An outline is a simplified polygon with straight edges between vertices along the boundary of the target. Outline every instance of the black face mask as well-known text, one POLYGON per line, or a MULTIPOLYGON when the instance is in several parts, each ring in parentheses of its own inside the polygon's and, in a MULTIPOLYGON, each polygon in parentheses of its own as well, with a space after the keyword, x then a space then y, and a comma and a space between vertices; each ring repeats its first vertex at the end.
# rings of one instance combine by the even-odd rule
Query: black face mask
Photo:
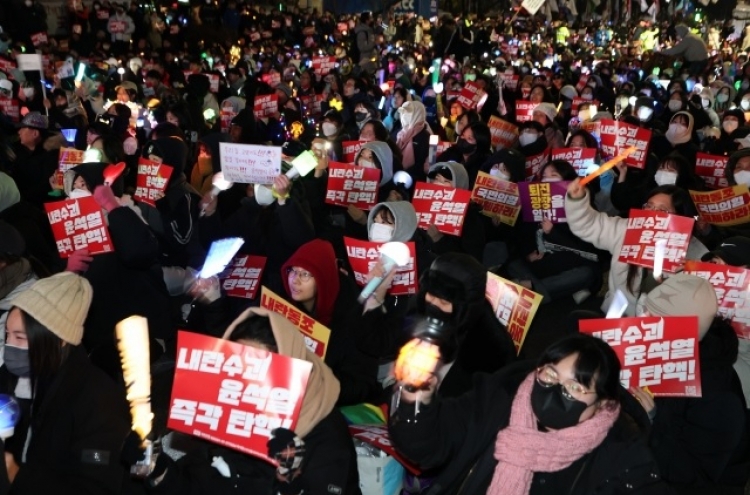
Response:
POLYGON ((460 138, 455 145, 457 150, 464 155, 469 155, 475 152, 478 145, 469 143, 466 139, 460 138))
POLYGON ((544 387, 535 380, 531 394, 531 403, 532 409, 538 421, 543 427, 555 429, 561 429, 573 426, 579 423, 580 416, 588 406, 583 402, 576 400, 569 400, 562 396, 562 385, 557 385, 549 387, 544 387))
POLYGON ((366 112, 355 112, 355 118, 356 122, 363 122, 368 117, 368 113, 366 112))

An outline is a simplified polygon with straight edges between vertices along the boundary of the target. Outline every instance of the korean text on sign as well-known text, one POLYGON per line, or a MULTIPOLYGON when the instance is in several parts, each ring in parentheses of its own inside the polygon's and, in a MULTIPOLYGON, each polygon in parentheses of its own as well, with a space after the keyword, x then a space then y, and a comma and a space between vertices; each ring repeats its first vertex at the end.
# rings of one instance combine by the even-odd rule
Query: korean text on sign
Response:
POLYGON ((482 213, 487 216, 499 219, 503 223, 510 225, 515 225, 521 207, 518 189, 518 187, 515 183, 503 180, 483 172, 479 172, 471 196, 471 200, 482 206, 482 213))
POLYGON ((4 98, 0 97, 0 111, 9 118, 15 123, 19 122, 20 116, 20 103, 18 99, 4 98))
POLYGON ((706 222, 720 226, 731 226, 746 223, 750 218, 750 195, 747 185, 741 184, 709 192, 689 191, 692 198, 698 210, 700 218, 706 222))
POLYGON ((629 166, 642 169, 645 167, 646 159, 652 134, 650 130, 641 128, 624 122, 606 119, 602 119, 600 129, 601 149, 603 154, 611 157, 619 155, 627 148, 634 145, 637 149, 625 159, 625 163, 629 166))
POLYGON ((482 95, 482 90, 475 83, 468 81, 461 90, 458 99, 458 103, 463 107, 468 110, 472 109, 476 107, 482 95))
POLYGON ((335 162, 329 162, 327 188, 325 202, 329 204, 344 206, 352 205, 363 210, 370 210, 378 202, 378 190, 381 174, 379 169, 370 168, 335 162))
POLYGON ((717 313, 724 318, 730 320, 735 332, 739 338, 750 340, 750 271, 744 268, 690 260, 685 263, 684 273, 695 275, 705 279, 712 285, 716 294, 719 308, 717 313))
POLYGON ((518 189, 522 207, 521 209, 524 221, 529 222, 540 222, 545 219, 549 220, 554 223, 563 223, 567 221, 564 206, 564 200, 567 189, 568 181, 562 181, 558 182, 522 182, 518 183, 518 189))
POLYGON ((272 184, 274 180, 281 172, 281 148, 276 146, 270 146, 224 143, 220 143, 220 154, 221 168, 225 179, 236 183, 255 184, 272 184))
POLYGON ((460 236, 463 228, 463 224, 470 200, 471 192, 467 190, 449 188, 427 183, 417 182, 412 202, 418 217, 418 228, 426 229, 431 225, 435 225, 439 232, 451 235, 460 236))
POLYGON ((496 147, 509 148, 514 144, 519 135, 518 127, 503 120, 495 116, 491 116, 488 122, 488 126, 490 130, 492 146, 496 147))
POLYGON ((331 70, 335 69, 337 62, 336 57, 332 56, 314 56, 312 59, 312 67, 314 72, 317 77, 322 77, 328 74, 331 70))
POLYGON ((532 121, 533 111, 539 103, 530 102, 530 101, 521 100, 516 102, 516 121, 519 122, 532 121))
POLYGON ((353 163, 356 155, 362 147, 362 145, 366 143, 366 141, 342 141, 343 157, 343 161, 347 163, 353 163))
POLYGON ((73 148, 60 148, 58 166, 58 170, 63 173, 82 163, 84 158, 84 151, 73 148))
POLYGON ((695 173, 704 180, 706 186, 712 189, 724 188, 729 186, 727 179, 725 177, 725 171, 728 160, 728 156, 716 156, 701 152, 698 152, 696 156, 695 173))
POLYGON ((155 201, 162 197, 166 189, 174 167, 165 164, 161 164, 144 158, 139 158, 136 182, 136 191, 133 197, 137 200, 155 207, 155 201))
POLYGON ((222 339, 181 331, 178 334, 177 360, 169 412, 168 427, 236 450, 268 460, 266 445, 273 429, 281 427, 293 430, 297 424, 305 391, 312 367, 311 363, 222 339))
POLYGON ((93 197, 87 197, 44 204, 47 215, 56 243, 58 251, 62 258, 68 258, 72 252, 79 250, 86 249, 92 254, 112 252, 114 248, 107 228, 104 222, 104 218, 101 208, 93 197))
POLYGON ((698 316, 662 317, 649 316, 643 317, 612 319, 592 319, 579 321, 579 332, 590 334, 603 340, 613 348, 621 362, 621 384, 627 389, 634 387, 647 387, 654 395, 667 396, 701 397, 701 386, 698 337, 698 316))
POLYGON ((506 327, 515 345, 517 354, 522 346, 536 312, 543 298, 544 297, 528 289, 491 273, 488 273, 486 289, 486 298, 490 303, 498 320, 506 327))
POLYGON ((530 180, 539 174, 540 170, 549 162, 550 150, 549 148, 538 154, 526 157, 525 164, 525 176, 526 180, 530 180))
POLYGON ((267 258, 262 256, 240 255, 236 255, 227 271, 225 276, 222 276, 222 287, 227 296, 248 299, 254 299, 260 286, 262 274, 266 263, 267 258))
MULTIPOLYGON (((358 285, 362 286, 366 285, 368 273, 375 267, 380 258, 379 247, 382 243, 363 241, 348 237, 344 237, 349 263, 358 285)), ((406 266, 398 268, 392 283, 388 290, 390 295, 409 295, 417 293, 418 285, 418 280, 416 266, 416 252, 414 242, 406 242, 410 252, 410 260, 406 266)))
POLYGON ((619 256, 617 261, 653 269, 656 240, 666 239, 666 246, 663 265, 665 271, 674 273, 680 268, 685 260, 694 223, 694 219, 660 212, 632 209, 627 220, 628 224, 619 256))
POLYGON ((264 286, 261 291, 261 306, 269 310, 282 315, 292 322, 300 331, 304 337, 306 346, 309 350, 324 359, 328 347, 328 343, 330 336, 330 329, 326 327, 297 308, 264 286))
POLYGON ((569 162, 575 168, 578 175, 582 177, 587 175, 596 169, 596 164, 595 162, 597 149, 593 148, 557 148, 551 150, 551 160, 564 160, 569 162))
POLYGON ((272 116, 278 113, 278 97, 275 93, 270 95, 259 95, 255 97, 253 110, 255 118, 260 119, 272 116))

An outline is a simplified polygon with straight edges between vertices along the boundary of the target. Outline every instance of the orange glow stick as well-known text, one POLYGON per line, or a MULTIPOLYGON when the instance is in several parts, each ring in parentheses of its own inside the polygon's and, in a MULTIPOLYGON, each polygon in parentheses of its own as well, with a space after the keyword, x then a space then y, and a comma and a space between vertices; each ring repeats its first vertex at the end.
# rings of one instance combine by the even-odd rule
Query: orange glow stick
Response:
POLYGON ((631 154, 637 150, 636 146, 630 146, 621 152, 620 154, 601 165, 598 169, 581 179, 580 182, 581 188, 597 177, 615 166, 626 159, 631 154))

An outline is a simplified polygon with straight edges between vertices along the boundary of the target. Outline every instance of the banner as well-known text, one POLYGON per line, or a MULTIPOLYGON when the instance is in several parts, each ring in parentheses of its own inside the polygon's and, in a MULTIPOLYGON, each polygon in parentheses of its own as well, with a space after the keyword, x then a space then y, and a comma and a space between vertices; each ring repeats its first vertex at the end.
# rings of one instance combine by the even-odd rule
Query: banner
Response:
POLYGON ((328 348, 328 344, 330 337, 330 329, 326 327, 291 304, 264 286, 261 288, 261 301, 260 306, 282 315, 295 324, 303 335, 308 349, 320 357, 324 359, 328 348))
POLYGON ((521 205, 521 209, 523 216, 523 221, 528 222, 540 222, 545 219, 549 220, 553 223, 566 223, 567 221, 564 207, 566 190, 570 181, 560 181, 558 182, 521 182, 517 184, 521 205))
POLYGON ((63 173, 82 163, 84 158, 84 151, 73 148, 60 148, 59 155, 59 161, 58 170, 63 173))
POLYGON ((539 103, 534 103, 529 101, 523 100, 517 100, 516 103, 516 121, 520 123, 523 122, 532 120, 533 111, 539 103))
POLYGON ((483 172, 479 172, 473 189, 471 195, 471 200, 482 207, 482 214, 497 219, 501 222, 511 226, 515 225, 521 207, 519 196, 518 187, 515 183, 503 180, 483 172))
POLYGON ((724 188, 729 186, 727 179, 725 177, 725 171, 728 160, 728 156, 717 156, 701 152, 696 153, 696 160, 695 173, 704 180, 706 186, 713 189, 724 188))
POLYGON ((9 118, 12 122, 17 123, 20 121, 20 105, 19 100, 15 99, 7 98, 0 98, 0 112, 9 118))
POLYGON ((312 367, 312 363, 222 339, 180 330, 178 337, 177 358, 167 427, 275 463, 267 454, 267 444, 273 430, 280 427, 295 430, 312 367))
POLYGON ((434 224, 440 232, 451 235, 460 236, 463 228, 463 224, 471 196, 471 191, 451 188, 417 181, 412 202, 418 217, 418 227, 424 229, 434 224))
POLYGON ((627 148, 634 145, 637 149, 624 162, 629 166, 643 169, 645 165, 652 133, 650 130, 641 128, 624 122, 605 119, 601 119, 600 136, 602 153, 607 156, 613 157, 618 155, 627 148))
POLYGON ((345 206, 352 205, 363 210, 370 210, 378 201, 378 191, 381 175, 381 170, 374 168, 369 168, 336 162, 329 162, 327 188, 325 202, 332 205, 345 206))
POLYGON ((255 299, 258 291, 265 266, 267 258, 262 256, 242 255, 238 255, 232 260, 228 273, 222 279, 222 288, 225 292, 227 296, 246 299, 255 299))
POLYGON ((321 78, 327 75, 330 71, 335 69, 336 67, 337 60, 335 56, 314 56, 312 59, 312 68, 316 76, 321 78))
POLYGON ((614 319, 584 319, 579 321, 579 332, 593 335, 609 344, 617 354, 622 366, 620 377, 623 387, 628 390, 632 387, 647 387, 655 396, 702 397, 700 370, 698 335, 698 316, 673 316, 669 317, 649 316, 614 319))
POLYGON ((219 143, 221 168, 225 179, 236 183, 272 185, 274 180, 281 172, 281 147, 256 145, 225 143, 219 143))
POLYGON ((549 147, 542 152, 536 155, 526 157, 525 166, 525 175, 527 180, 528 180, 538 175, 539 171, 549 162, 550 151, 549 147))
POLYGON ((683 272, 701 277, 710 282, 715 291, 719 307, 718 314, 724 318, 730 320, 737 336, 742 339, 750 339, 750 270, 741 267, 689 260, 685 264, 683 272))
MULTIPOLYGON (((350 266, 358 286, 365 286, 367 282, 367 276, 379 261, 380 257, 379 247, 383 243, 364 241, 344 236, 344 241, 350 266)), ((418 281, 415 242, 406 242, 410 252, 410 259, 407 265, 396 270, 396 274, 392 283, 388 290, 388 294, 396 296, 416 294, 418 289, 418 281)))
POLYGON ((495 116, 491 116, 488 122, 488 126, 491 134, 491 143, 493 147, 509 148, 513 146, 519 135, 518 127, 503 120, 495 116))
POLYGON ((360 150, 362 146, 367 141, 342 141, 342 147, 344 156, 343 158, 343 162, 348 163, 353 163, 356 155, 360 150))
POLYGON ((257 95, 254 100, 254 116, 256 119, 260 119, 269 117, 279 113, 278 104, 278 97, 275 93, 270 95, 257 95))
POLYGON ((598 167, 595 161, 597 149, 593 148, 556 148, 551 150, 551 160, 563 160, 567 161, 575 168, 577 173, 580 177, 584 177, 593 171, 598 167))
POLYGON ((656 240, 663 239, 667 241, 663 265, 663 271, 674 273, 680 269, 685 259, 695 219, 661 212, 631 209, 628 220, 628 224, 618 261, 648 268, 653 269, 654 265, 654 254, 656 240))
POLYGON ((698 210, 700 219, 708 223, 719 226, 732 226, 746 223, 750 218, 750 195, 747 184, 733 186, 710 192, 689 191, 690 195, 698 210))
POLYGON ((76 199, 53 202, 44 204, 45 209, 61 258, 65 259, 69 257, 71 253, 78 250, 87 249, 91 255, 112 252, 114 248, 100 207, 93 196, 76 199))
POLYGON ((458 103, 467 110, 475 109, 483 93, 480 87, 471 81, 467 81, 461 90, 458 97, 458 103))
POLYGON ((156 162, 140 157, 138 163, 136 183, 136 190, 133 198, 148 205, 155 206, 155 201, 163 197, 174 167, 156 162))
POLYGON ((519 353, 535 315, 544 296, 515 283, 488 272, 486 291, 486 297, 492 306, 494 312, 499 321, 505 326, 515 345, 517 354, 519 353))

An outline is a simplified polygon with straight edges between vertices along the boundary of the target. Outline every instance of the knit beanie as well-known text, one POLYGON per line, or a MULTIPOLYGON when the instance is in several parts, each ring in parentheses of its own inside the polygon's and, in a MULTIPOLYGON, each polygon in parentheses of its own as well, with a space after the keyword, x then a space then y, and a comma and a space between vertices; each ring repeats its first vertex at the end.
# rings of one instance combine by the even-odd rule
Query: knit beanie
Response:
POLYGON ((93 289, 87 280, 71 272, 63 272, 47 278, 42 278, 12 300, 12 305, 24 311, 64 341, 72 345, 80 345, 83 334, 83 325, 86 319, 93 295, 93 289))
POLYGON ((651 315, 662 316, 698 316, 699 341, 706 335, 718 311, 718 306, 715 291, 709 282, 702 278, 693 275, 683 274, 678 274, 670 277, 664 282, 649 292, 645 300, 645 307, 651 315))
POLYGON ((549 122, 553 122, 557 114, 557 108, 551 103, 540 103, 534 108, 533 112, 538 112, 544 114, 548 118, 549 122))

